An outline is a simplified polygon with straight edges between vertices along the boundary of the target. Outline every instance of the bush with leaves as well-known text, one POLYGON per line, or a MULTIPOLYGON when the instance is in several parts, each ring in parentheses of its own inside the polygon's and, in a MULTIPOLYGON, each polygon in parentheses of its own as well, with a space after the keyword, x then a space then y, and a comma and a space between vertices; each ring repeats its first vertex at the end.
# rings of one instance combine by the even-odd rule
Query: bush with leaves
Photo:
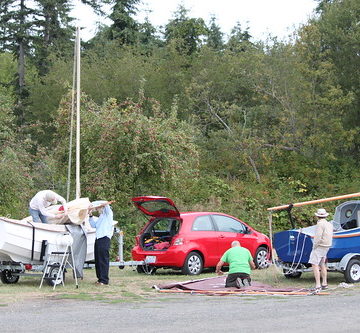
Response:
MULTIPOLYGON (((198 177, 198 154, 197 147, 194 143, 194 135, 196 131, 191 125, 178 120, 176 103, 169 111, 162 111, 159 103, 154 100, 142 99, 139 104, 129 100, 119 103, 114 99, 110 99, 100 107, 83 95, 81 113, 81 171, 82 197, 88 197, 92 200, 115 200, 114 209, 115 217, 119 222, 120 227, 130 236, 129 242, 133 243, 133 236, 144 224, 143 220, 139 221, 133 216, 134 209, 130 202, 131 197, 142 195, 153 195, 168 196, 173 198, 189 195, 188 188, 189 183, 198 177)), ((59 110, 59 116, 57 120, 58 136, 59 145, 55 149, 54 156, 57 160, 60 167, 59 173, 65 174, 64 166, 67 159, 68 131, 70 104, 67 99, 64 99, 59 110)))
POLYGON ((0 216, 10 216, 14 218, 22 218, 28 215, 27 209, 29 196, 31 191, 32 179, 30 168, 31 162, 31 157, 28 152, 29 146, 29 141, 23 138, 19 140, 19 134, 13 126, 14 118, 11 111, 13 107, 14 99, 12 95, 7 89, 0 87, 0 216))

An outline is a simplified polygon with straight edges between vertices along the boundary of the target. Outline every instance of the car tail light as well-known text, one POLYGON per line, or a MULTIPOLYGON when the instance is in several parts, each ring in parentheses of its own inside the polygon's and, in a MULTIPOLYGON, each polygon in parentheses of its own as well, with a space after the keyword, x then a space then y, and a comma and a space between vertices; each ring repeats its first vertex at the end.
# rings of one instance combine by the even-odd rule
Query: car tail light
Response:
POLYGON ((174 245, 182 245, 183 243, 183 238, 177 238, 174 242, 173 246, 174 245))
POLYGON ((25 264, 25 269, 27 270, 31 270, 32 269, 32 265, 30 264, 25 264))

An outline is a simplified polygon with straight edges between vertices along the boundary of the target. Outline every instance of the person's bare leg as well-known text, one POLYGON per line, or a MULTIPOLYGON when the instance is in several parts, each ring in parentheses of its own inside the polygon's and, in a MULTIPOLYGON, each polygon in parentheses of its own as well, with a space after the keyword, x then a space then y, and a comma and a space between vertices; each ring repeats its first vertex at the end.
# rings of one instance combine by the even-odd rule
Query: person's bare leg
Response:
POLYGON ((320 271, 322 283, 323 286, 327 286, 327 267, 325 263, 322 263, 320 266, 320 271))
POLYGON ((314 272, 315 284, 315 288, 319 288, 321 287, 320 278, 320 274, 319 265, 312 264, 313 274, 314 272))

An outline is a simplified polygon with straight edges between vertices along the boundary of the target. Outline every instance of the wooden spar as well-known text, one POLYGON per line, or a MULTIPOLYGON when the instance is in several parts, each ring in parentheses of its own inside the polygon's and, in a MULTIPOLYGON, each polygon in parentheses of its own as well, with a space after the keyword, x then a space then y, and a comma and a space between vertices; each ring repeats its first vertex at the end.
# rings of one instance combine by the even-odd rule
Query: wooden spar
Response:
MULTIPOLYGON (((344 195, 333 197, 320 199, 316 200, 301 202, 292 204, 294 208, 295 207, 298 207, 313 204, 321 203, 338 200, 356 197, 358 197, 360 196, 360 192, 356 193, 344 195)), ((290 207, 292 205, 288 204, 287 205, 283 205, 269 208, 266 209, 269 211, 273 211, 286 209, 290 207)))

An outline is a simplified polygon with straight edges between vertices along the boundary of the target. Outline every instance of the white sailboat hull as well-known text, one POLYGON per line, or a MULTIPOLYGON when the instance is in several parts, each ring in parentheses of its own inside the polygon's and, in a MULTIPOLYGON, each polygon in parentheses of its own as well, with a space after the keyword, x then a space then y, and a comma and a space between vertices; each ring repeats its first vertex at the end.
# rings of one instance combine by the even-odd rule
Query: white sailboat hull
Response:
MULTIPOLYGON (((42 263, 41 256, 42 243, 46 239, 48 246, 48 251, 64 251, 66 246, 62 241, 63 234, 68 234, 67 228, 63 225, 46 224, 30 222, 26 220, 18 220, 0 217, 0 261, 9 261, 36 264, 42 263)), ((86 261, 94 260, 95 229, 91 228, 87 230, 87 248, 86 261)))

